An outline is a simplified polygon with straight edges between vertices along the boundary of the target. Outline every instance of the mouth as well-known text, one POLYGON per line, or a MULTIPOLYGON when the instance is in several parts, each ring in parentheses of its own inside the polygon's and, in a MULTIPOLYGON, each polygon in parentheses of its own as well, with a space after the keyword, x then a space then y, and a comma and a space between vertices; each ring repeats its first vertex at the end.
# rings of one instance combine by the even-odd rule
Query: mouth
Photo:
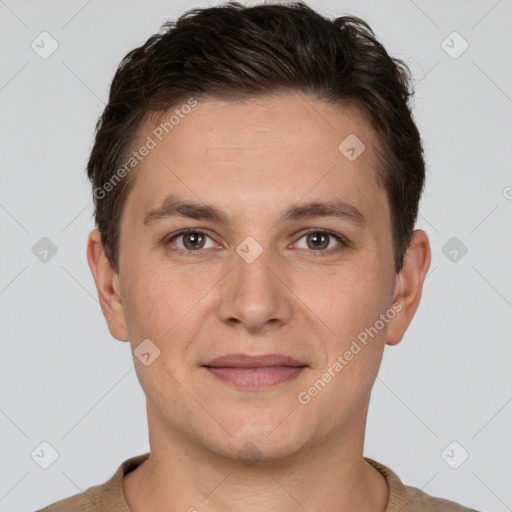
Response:
POLYGON ((251 356, 244 354, 231 354, 229 355, 217 358, 203 365, 211 374, 222 381, 233 385, 239 388, 257 390, 255 389, 268 388, 294 379, 309 366, 302 362, 290 357, 278 354, 271 354, 256 356, 251 356))

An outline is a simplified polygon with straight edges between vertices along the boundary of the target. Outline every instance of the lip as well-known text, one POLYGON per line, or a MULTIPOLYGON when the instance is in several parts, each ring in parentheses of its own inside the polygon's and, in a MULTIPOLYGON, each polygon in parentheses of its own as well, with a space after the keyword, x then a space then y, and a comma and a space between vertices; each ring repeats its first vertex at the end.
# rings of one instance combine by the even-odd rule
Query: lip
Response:
POLYGON ((279 367, 300 367, 307 366, 306 364, 295 359, 281 354, 269 354, 252 356, 245 354, 229 354, 224 356, 216 358, 203 365, 209 367, 236 368, 256 368, 279 367))
POLYGON ((271 387, 294 379, 309 366, 293 358, 279 354, 271 354, 255 356, 251 356, 244 354, 230 354, 215 359, 203 365, 210 373, 221 380, 234 386, 248 390, 254 390, 271 387))

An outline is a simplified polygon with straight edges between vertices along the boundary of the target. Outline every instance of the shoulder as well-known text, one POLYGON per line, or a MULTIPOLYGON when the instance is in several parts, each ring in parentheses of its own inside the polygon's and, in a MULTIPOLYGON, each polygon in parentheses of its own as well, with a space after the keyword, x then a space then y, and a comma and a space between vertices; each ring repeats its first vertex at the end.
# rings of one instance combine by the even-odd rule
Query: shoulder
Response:
POLYGON ((409 486, 405 486, 406 495, 409 501, 409 507, 412 512, 473 512, 478 512, 476 509, 468 508, 453 501, 431 496, 415 487, 409 486))
POLYGON ((381 473, 387 481, 389 491, 387 508, 385 512, 480 512, 474 509, 468 508, 455 502, 441 498, 434 497, 415 487, 404 485, 400 478, 387 466, 372 459, 365 457, 364 459, 381 473))
POLYGON ((117 469, 110 479, 104 483, 87 488, 84 492, 71 496, 49 505, 36 512, 90 512, 105 511, 112 512, 130 512, 125 499, 122 482, 124 475, 133 470, 149 458, 149 451, 147 453, 133 457, 124 461, 117 469))
POLYGON ((102 501, 103 488, 105 484, 89 487, 85 492, 71 496, 49 505, 44 508, 37 511, 38 512, 89 512, 95 509, 102 501))

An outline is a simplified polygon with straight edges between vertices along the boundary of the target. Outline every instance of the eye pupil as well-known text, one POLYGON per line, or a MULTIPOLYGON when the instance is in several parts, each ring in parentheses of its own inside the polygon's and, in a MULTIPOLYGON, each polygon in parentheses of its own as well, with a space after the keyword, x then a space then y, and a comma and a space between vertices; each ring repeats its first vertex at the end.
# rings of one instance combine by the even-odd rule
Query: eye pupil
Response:
POLYGON ((194 250, 202 247, 202 245, 198 244, 198 240, 202 241, 204 245, 204 237, 201 233, 195 232, 189 232, 191 233, 187 233, 183 234, 184 245, 189 249, 190 249, 194 250), (189 245, 189 241, 191 241, 192 245, 189 245))
POLYGON ((311 248, 324 248, 329 245, 328 244, 328 237, 329 235, 321 233, 315 232, 314 233, 310 233, 308 236, 308 247, 309 245, 309 240, 314 239, 318 241, 321 239, 319 245, 315 242, 313 242, 313 247, 311 248), (324 243, 327 241, 327 244, 324 243))

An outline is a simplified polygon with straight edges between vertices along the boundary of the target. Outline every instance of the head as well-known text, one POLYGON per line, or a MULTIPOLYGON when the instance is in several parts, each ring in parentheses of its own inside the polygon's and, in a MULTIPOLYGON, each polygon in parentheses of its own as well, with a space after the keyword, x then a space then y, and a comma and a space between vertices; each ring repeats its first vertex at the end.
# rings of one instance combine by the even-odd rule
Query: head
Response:
POLYGON ((413 231, 424 181, 424 162, 420 137, 408 103, 412 91, 407 66, 389 56, 366 23, 349 15, 330 21, 303 4, 246 6, 233 2, 224 6, 190 11, 124 57, 112 83, 108 103, 98 123, 87 172, 94 190, 96 226, 88 242, 88 258, 111 334, 136 348, 148 339, 151 365, 134 358, 138 376, 147 397, 151 432, 155 438, 168 430, 226 457, 237 453, 249 442, 268 458, 281 457, 362 424, 385 343, 397 345, 415 314, 430 259, 428 240, 423 231, 413 231), (288 355, 304 364, 297 377, 264 390, 242 390, 218 379, 204 366, 214 358, 235 353, 288 355))

